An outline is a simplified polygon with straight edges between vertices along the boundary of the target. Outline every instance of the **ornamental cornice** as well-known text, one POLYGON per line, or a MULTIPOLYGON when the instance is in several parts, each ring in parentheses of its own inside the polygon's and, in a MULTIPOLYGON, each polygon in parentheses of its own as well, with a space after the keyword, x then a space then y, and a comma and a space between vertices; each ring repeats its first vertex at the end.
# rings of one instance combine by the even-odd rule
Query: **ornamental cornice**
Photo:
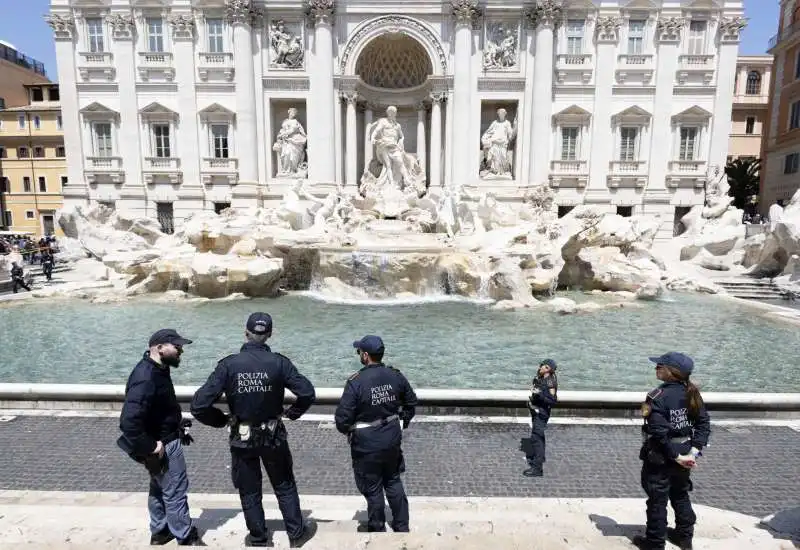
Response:
POLYGON ((450 0, 452 15, 454 16, 457 25, 466 25, 472 27, 475 25, 478 19, 482 15, 478 5, 478 0, 450 0))
POLYGON ((189 14, 180 14, 178 15, 174 15, 169 18, 169 23, 172 29, 173 37, 177 39, 194 39, 195 23, 193 16, 189 14))
POLYGON ((563 8, 561 0, 544 0, 539 2, 526 13, 526 17, 529 27, 536 30, 539 27, 550 28, 554 28, 562 18, 563 8))
POLYGON ((595 22, 595 29, 598 42, 617 42, 619 39, 619 30, 622 24, 622 20, 621 17, 613 16, 599 16, 595 22))
POLYGON ((311 26, 315 26, 319 24, 327 24, 332 25, 335 12, 335 0, 307 0, 306 11, 311 26))
POLYGON ((657 22, 657 27, 656 31, 657 37, 660 42, 680 42, 682 31, 686 23, 686 19, 679 17, 660 17, 657 22))
POLYGON ((259 10, 255 8, 250 0, 226 0, 225 13, 227 21, 232 25, 243 25, 252 26, 260 14, 259 10))
POLYGON ((739 42, 741 31, 748 25, 748 19, 740 16, 736 16, 734 17, 723 17, 719 23, 719 32, 721 41, 726 42, 739 42))
POLYGON ((106 16, 105 21, 111 28, 113 38, 119 40, 132 39, 135 33, 135 19, 131 13, 114 13, 106 16))
POLYGON ((53 29, 55 40, 71 40, 73 36, 75 28, 75 21, 73 15, 65 14, 52 13, 45 16, 45 22, 53 29))

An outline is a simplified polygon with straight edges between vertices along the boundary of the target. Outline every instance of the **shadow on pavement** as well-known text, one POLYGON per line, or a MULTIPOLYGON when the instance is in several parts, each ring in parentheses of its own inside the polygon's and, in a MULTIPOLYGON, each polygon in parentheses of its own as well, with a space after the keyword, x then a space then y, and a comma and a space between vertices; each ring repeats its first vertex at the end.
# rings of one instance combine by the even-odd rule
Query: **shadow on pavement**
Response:
POLYGON ((792 543, 795 548, 800 548, 800 507, 796 507, 780 511, 770 516, 768 516, 759 522, 758 527, 767 531, 776 539, 782 540, 786 540, 792 543))
POLYGON ((644 525, 620 524, 613 519, 605 516, 594 514, 589 514, 589 519, 601 533, 604 537, 625 537, 632 541, 634 536, 644 534, 644 525))

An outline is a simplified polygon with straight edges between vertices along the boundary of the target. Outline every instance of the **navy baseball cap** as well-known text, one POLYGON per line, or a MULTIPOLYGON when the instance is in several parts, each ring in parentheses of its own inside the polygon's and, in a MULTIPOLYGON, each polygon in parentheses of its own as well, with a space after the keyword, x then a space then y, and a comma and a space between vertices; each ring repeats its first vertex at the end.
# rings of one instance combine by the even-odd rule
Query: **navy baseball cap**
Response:
POLYGON ((688 376, 692 373, 694 366, 693 360, 688 356, 682 353, 676 352, 669 352, 660 356, 654 357, 649 357, 649 360, 654 363, 675 368, 679 370, 683 376, 688 376))
POLYGON ((554 371, 557 369, 557 365, 555 361, 549 358, 542 361, 541 360, 540 366, 546 365, 548 366, 554 371))
POLYGON ((357 349, 372 355, 382 354, 385 349, 383 341, 379 336, 371 335, 366 335, 361 339, 353 342, 353 347, 357 349))
POLYGON ((257 312, 250 315, 247 321, 246 328, 251 334, 262 335, 270 333, 272 328, 272 319, 269 314, 261 312, 257 312))
POLYGON ((160 329, 151 336, 149 342, 149 347, 170 343, 178 347, 193 343, 192 340, 187 339, 179 335, 178 332, 173 329, 160 329))

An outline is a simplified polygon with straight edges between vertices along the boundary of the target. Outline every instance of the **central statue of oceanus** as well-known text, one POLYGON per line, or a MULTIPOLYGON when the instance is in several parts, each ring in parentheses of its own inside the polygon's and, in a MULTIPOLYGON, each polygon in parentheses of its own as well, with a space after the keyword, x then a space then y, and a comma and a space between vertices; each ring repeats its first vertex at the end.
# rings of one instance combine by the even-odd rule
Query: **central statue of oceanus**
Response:
POLYGON ((388 217, 397 216, 408 208, 408 199, 421 197, 426 191, 424 171, 415 155, 405 153, 404 136, 401 126, 396 120, 397 110, 396 106, 389 106, 386 111, 386 116, 367 126, 365 138, 373 145, 374 151, 373 158, 363 173, 359 189, 362 195, 376 201, 375 209, 388 217))

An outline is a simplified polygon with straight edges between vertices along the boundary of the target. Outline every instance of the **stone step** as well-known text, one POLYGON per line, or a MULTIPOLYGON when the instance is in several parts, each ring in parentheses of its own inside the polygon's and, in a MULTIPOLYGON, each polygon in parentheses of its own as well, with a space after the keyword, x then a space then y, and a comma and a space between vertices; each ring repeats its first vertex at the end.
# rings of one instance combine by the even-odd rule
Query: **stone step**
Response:
MULTIPOLYGON (((312 550, 375 550, 424 549, 481 550, 491 547, 504 550, 605 550, 631 548, 630 537, 643 531, 644 499, 544 499, 456 497, 452 498, 410 497, 411 533, 358 533, 355 528, 365 518, 365 501, 362 497, 301 495, 301 506, 318 524, 318 534, 303 547, 312 550)), ((0 491, 0 549, 37 548, 60 549, 112 547, 116 550, 147 547, 149 541, 146 493, 83 493, 0 491)), ((768 532, 758 527, 759 519, 696 504, 698 519, 694 547, 698 549, 779 549, 783 546, 768 532)), ((246 530, 237 495, 208 495, 190 494, 189 502, 192 515, 207 544, 214 548, 241 548, 246 530)), ((265 513, 277 548, 288 548, 288 542, 275 498, 271 495, 264 498, 265 513)))

